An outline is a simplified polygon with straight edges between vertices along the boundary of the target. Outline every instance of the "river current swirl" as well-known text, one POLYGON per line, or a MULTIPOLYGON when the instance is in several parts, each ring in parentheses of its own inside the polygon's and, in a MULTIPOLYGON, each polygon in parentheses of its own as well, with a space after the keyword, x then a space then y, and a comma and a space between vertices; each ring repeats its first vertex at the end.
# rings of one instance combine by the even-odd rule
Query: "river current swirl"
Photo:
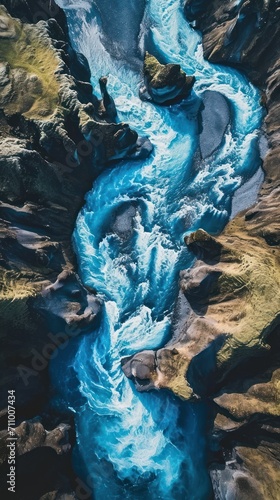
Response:
POLYGON ((98 95, 98 79, 105 74, 109 77, 108 89, 115 101, 120 121, 126 122, 142 136, 148 136, 154 146, 154 153, 145 161, 123 162, 105 170, 97 179, 78 218, 74 235, 74 244, 78 258, 80 275, 85 283, 95 288, 105 301, 99 329, 76 341, 52 363, 53 382, 67 407, 75 412, 77 435, 75 467, 85 480, 90 476, 94 485, 92 497, 97 500, 118 499, 206 499, 210 497, 211 487, 206 464, 206 431, 207 409, 204 404, 183 403, 166 391, 139 394, 121 371, 121 358, 144 349, 160 348, 169 340, 172 332, 172 314, 178 290, 179 271, 192 265, 193 258, 184 245, 183 236, 200 227, 217 234, 229 219, 233 192, 255 173, 260 164, 258 148, 258 130, 261 120, 258 92, 243 75, 232 69, 210 64, 204 60, 200 34, 191 28, 184 17, 180 0, 108 0, 85 1, 59 0, 67 15, 70 34, 74 47, 86 56, 91 68, 94 91, 98 95), (179 63, 186 74, 195 74, 196 80, 191 96, 183 103, 167 107, 160 107, 140 100, 138 96, 143 55, 146 48, 162 61, 179 63), (220 147, 210 158, 197 162, 199 131, 197 115, 199 98, 205 90, 219 91, 229 100, 232 118, 220 147))

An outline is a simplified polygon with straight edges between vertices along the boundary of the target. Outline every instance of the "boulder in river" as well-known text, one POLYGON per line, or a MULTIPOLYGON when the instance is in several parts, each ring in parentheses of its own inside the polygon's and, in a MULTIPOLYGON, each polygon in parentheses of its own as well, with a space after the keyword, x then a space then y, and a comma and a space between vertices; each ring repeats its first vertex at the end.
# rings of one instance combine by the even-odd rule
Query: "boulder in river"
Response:
POLYGON ((152 55, 146 52, 144 63, 144 85, 140 90, 140 98, 143 100, 149 100, 155 102, 156 104, 167 105, 179 102, 187 97, 190 93, 195 82, 195 76, 187 76, 186 74, 181 68, 179 64, 160 64, 158 60, 152 55))
POLYGON ((199 140, 200 150, 202 158, 204 159, 210 156, 219 148, 222 143, 225 133, 230 121, 230 108, 227 99, 219 92, 207 90, 202 94, 203 105, 200 113, 201 129, 199 140))
POLYGON ((108 78, 104 76, 99 79, 100 90, 102 95, 102 100, 100 101, 99 112, 102 118, 103 118, 107 121, 111 122, 115 122, 117 117, 117 112, 114 100, 107 90, 107 86, 108 78))

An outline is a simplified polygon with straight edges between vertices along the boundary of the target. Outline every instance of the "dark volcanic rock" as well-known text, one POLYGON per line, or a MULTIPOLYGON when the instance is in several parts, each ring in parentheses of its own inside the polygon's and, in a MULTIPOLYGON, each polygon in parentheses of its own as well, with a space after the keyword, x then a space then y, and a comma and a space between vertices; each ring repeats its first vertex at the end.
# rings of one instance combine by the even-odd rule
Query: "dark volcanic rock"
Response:
MULTIPOLYGON (((275 290, 276 298, 274 313, 270 309, 273 299, 270 295, 271 286, 266 289, 266 280, 272 278, 273 283, 279 272, 280 216, 279 210, 280 196, 279 187, 280 141, 280 94, 279 90, 280 46, 280 1, 263 1, 245 0, 238 5, 234 2, 208 2, 204 10, 197 11, 197 25, 203 32, 203 44, 205 56, 214 62, 237 65, 245 71, 255 84, 262 86, 267 114, 265 120, 268 149, 263 165, 265 176, 257 204, 243 215, 236 217, 226 230, 221 238, 228 238, 231 249, 242 249, 243 259, 236 258, 224 266, 227 273, 235 266, 234 276, 252 243, 250 263, 253 267, 243 292, 241 281, 239 292, 243 295, 239 306, 225 295, 227 304, 209 297, 206 315, 213 321, 215 315, 211 314, 211 308, 217 307, 219 324, 223 323, 222 317, 230 306, 230 313, 224 325, 224 331, 228 332, 236 319, 241 326, 249 312, 248 289, 256 278, 254 295, 259 292, 264 299, 263 307, 258 300, 254 301, 254 313, 249 322, 250 328, 256 333, 260 325, 263 312, 271 311, 267 318, 261 339, 269 345, 259 353, 258 360, 252 361, 252 353, 243 340, 238 361, 239 365, 228 378, 223 371, 215 401, 217 409, 213 430, 214 448, 222 451, 219 463, 211 466, 211 474, 216 497, 222 499, 232 495, 236 498, 279 498, 279 470, 280 456, 279 423, 280 415, 279 392, 279 325, 279 291, 275 290), (268 256, 267 269, 260 271, 259 265, 252 263, 263 251, 268 256), (274 265, 269 261, 275 254, 276 260, 274 265), (242 354, 246 360, 242 362, 242 354), (257 277, 260 272, 259 283, 257 277)), ((197 262, 196 268, 202 270, 205 266, 204 262, 197 262)), ((201 2, 186 2, 195 6, 201 2)), ((243 326, 242 331, 248 333, 249 329, 243 326)), ((225 352, 223 347, 218 356, 225 352)), ((229 282, 225 290, 229 292, 229 282)), ((202 383, 207 384, 204 376, 202 383)))
POLYGON ((122 368, 126 376, 134 381, 137 389, 139 392, 146 391, 150 389, 154 389, 154 385, 152 381, 153 375, 156 371, 156 364, 155 355, 154 351, 143 351, 143 352, 122 360, 122 368))
MULTIPOLYGON (((18 494, 17 498, 21 500, 38 500, 46 494, 50 494, 47 498, 61 498, 60 495, 67 495, 67 498, 78 498, 75 494, 75 480, 69 478, 71 467, 70 456, 71 448, 69 432, 70 428, 69 424, 61 423, 53 429, 46 430, 39 418, 32 421, 23 421, 19 426, 15 428, 15 433, 17 440, 16 456, 17 470, 17 488, 18 494)), ((0 487, 1 498, 7 498, 6 487, 6 477, 0 487)), ((5 467, 8 456, 1 452, 0 460, 3 465, 0 474, 5 467)), ((9 441, 7 439, 8 435, 5 431, 1 431, 1 441, 7 445, 9 441)), ((2 450, 8 450, 7 446, 2 450)))
POLYGON ((178 102, 186 98, 190 93, 195 81, 195 76, 187 76, 181 69, 180 65, 176 64, 161 65, 155 57, 146 52, 144 64, 144 87, 140 89, 140 97, 145 100, 150 100, 158 104, 167 105, 178 102))
POLYGON ((66 19, 64 13, 60 7, 55 3, 55 0, 41 1, 43 0, 1 0, 1 4, 4 5, 12 16, 20 19, 26 23, 36 23, 42 20, 46 21, 50 19, 55 19, 60 26, 66 35, 67 33, 67 26, 66 19))
MULTIPOLYGON (((280 216, 279 167, 280 162, 279 131, 280 104, 279 79, 280 57, 280 3, 275 1, 264 2, 246 0, 237 6, 235 2, 210 2, 197 20, 197 25, 203 32, 204 55, 214 62, 236 65, 244 69, 255 84, 261 85, 264 91, 263 101, 268 112, 265 120, 268 149, 263 165, 265 176, 258 199, 258 203, 244 214, 237 217, 224 232, 223 238, 227 238, 232 249, 242 249, 243 259, 235 258, 224 267, 228 273, 234 264, 236 272, 249 249, 249 242, 254 245, 250 252, 250 265, 254 264, 249 279, 244 281, 247 291, 243 288, 242 299, 239 306, 226 296, 227 304, 209 297, 205 317, 213 320, 215 315, 211 314, 211 308, 218 307, 218 324, 224 323, 222 318, 230 304, 230 312, 223 331, 228 332, 236 319, 241 326, 249 312, 248 289, 256 278, 254 295, 259 292, 264 299, 263 307, 258 299, 253 303, 258 305, 249 322, 250 328, 256 333, 260 325, 263 312, 271 311, 267 317, 261 339, 268 344, 267 348, 260 351, 257 362, 251 361, 253 353, 243 341, 238 358, 238 366, 229 377, 223 369, 219 385, 219 390, 214 400, 217 408, 212 434, 215 449, 223 450, 217 464, 211 465, 211 476, 216 497, 223 499, 233 494, 235 498, 279 498, 279 470, 280 456, 279 423, 280 415, 279 392, 279 328, 279 291, 275 290, 276 300, 274 312, 270 309, 273 299, 270 295, 271 286, 266 289, 266 280, 272 278, 273 283, 279 271, 280 216), (263 252, 267 255, 267 269, 260 271, 260 267, 252 261, 263 252), (269 258, 275 255, 277 259, 273 265, 269 258), (246 361, 241 361, 244 354, 246 361)), ((201 269, 205 266, 204 262, 197 262, 196 267, 201 269)), ((207 385, 205 374, 201 383, 207 385)), ((248 333, 249 329, 243 326, 242 331, 248 333)), ((223 347, 217 358, 225 351, 223 347)))
POLYGON ((129 203, 124 203, 116 210, 116 214, 113 223, 111 227, 112 231, 117 234, 120 238, 124 239, 128 239, 132 234, 133 230, 133 225, 134 219, 136 215, 136 205, 129 203))
POLYGON ((117 112, 115 104, 113 99, 108 92, 107 87, 108 80, 107 77, 103 77, 99 79, 100 91, 101 91, 102 99, 100 102, 99 111, 100 116, 104 117, 107 120, 111 120, 109 121, 113 122, 116 120, 117 116, 117 112))
MULTIPOLYGON (((231 63, 245 70, 251 79, 258 84, 264 85, 270 69, 278 62, 277 50, 279 46, 280 28, 279 18, 280 14, 280 5, 278 0, 246 0, 239 3, 233 0, 226 2, 219 0, 217 2, 211 1, 205 3, 205 7, 196 14, 197 27, 203 32, 203 43, 204 53, 207 58, 214 62, 227 64, 231 63)), ((188 2, 195 7, 199 4, 199 0, 192 0, 188 2)))
POLYGON ((187 0, 185 3, 184 7, 184 11, 186 16, 189 21, 195 21, 199 15, 203 14, 203 13, 206 9, 210 1, 206 0, 187 0))
POLYGON ((101 305, 101 300, 94 295, 89 293, 82 284, 74 272, 64 270, 57 278, 56 282, 43 289, 41 295, 34 300, 34 306, 46 320, 49 324, 49 328, 55 333, 65 331, 67 326, 75 325, 76 331, 85 333, 93 330, 96 326, 96 320, 100 311, 101 305))

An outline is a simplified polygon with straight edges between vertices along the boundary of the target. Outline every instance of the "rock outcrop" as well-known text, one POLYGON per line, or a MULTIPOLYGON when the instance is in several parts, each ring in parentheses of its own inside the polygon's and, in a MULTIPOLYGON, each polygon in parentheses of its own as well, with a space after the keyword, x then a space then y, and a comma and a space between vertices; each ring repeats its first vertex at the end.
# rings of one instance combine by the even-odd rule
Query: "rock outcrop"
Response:
MULTIPOLYGON (((46 430, 40 419, 32 421, 24 421, 17 427, 14 430, 17 441, 16 452, 16 463, 18 467, 18 471, 16 480, 17 498, 24 500, 34 500, 40 498, 62 498, 65 494, 70 499, 76 499, 80 497, 76 493, 78 489, 78 483, 70 479, 69 471, 71 470, 70 453, 72 446, 71 428, 69 424, 61 424, 50 430, 46 430)), ((0 431, 2 445, 0 459, 3 465, 8 458, 10 441, 8 431, 0 431)), ((6 477, 1 478, 1 484, 0 488, 1 498, 7 498, 6 477)), ((1 477, 3 470, 3 466, 0 471, 1 477)))
POLYGON ((123 368, 127 375, 136 379, 137 388, 168 388, 180 397, 187 399, 198 395, 202 397, 213 393, 222 382, 237 365, 250 358, 259 356, 270 348, 267 344, 268 336, 280 322, 279 304, 280 272, 279 264, 280 252, 273 247, 263 247, 261 239, 244 233, 244 223, 241 218, 232 220, 222 236, 216 239, 200 229, 185 239, 188 247, 199 257, 194 267, 181 273, 180 288, 191 309, 184 323, 180 325, 180 331, 175 332, 176 341, 156 352, 150 351, 135 355, 123 368), (149 386, 143 384, 139 387, 139 380, 149 381, 149 386))
POLYGON ((263 165, 265 176, 256 204, 248 210, 237 215, 228 225, 220 237, 214 238, 201 229, 186 237, 186 243, 198 258, 193 268, 182 272, 173 330, 173 339, 163 348, 157 351, 144 351, 122 361, 125 374, 135 381, 138 391, 167 388, 183 399, 207 398, 213 413, 213 425, 210 434, 210 468, 215 498, 221 499, 278 498, 280 450, 279 432, 280 410, 279 390, 280 274, 279 166, 280 162, 279 129, 280 94, 279 90, 280 48, 280 5, 278 1, 250 1, 234 2, 187 0, 185 7, 186 16, 203 32, 204 55, 213 62, 231 64, 246 72, 250 79, 263 90, 262 104, 266 107, 265 130, 268 142, 268 150, 263 165))
POLYGON ((100 91, 101 91, 102 99, 100 102, 99 111, 99 115, 106 120, 109 120, 114 123, 117 117, 117 112, 115 104, 113 99, 110 95, 107 88, 108 79, 107 77, 103 77, 99 79, 100 91))
POLYGON ((200 111, 200 118, 201 132, 199 136, 199 142, 201 157, 204 159, 212 155, 221 145, 224 139, 225 133, 229 125, 231 118, 230 107, 228 101, 220 92, 207 90, 202 95, 202 105, 200 111))
POLYGON ((147 52, 146 51, 144 63, 144 85, 140 90, 140 99, 152 101, 157 104, 168 105, 178 102, 188 97, 195 82, 195 76, 187 76, 186 74, 181 68, 179 64, 160 64, 156 58, 147 52))

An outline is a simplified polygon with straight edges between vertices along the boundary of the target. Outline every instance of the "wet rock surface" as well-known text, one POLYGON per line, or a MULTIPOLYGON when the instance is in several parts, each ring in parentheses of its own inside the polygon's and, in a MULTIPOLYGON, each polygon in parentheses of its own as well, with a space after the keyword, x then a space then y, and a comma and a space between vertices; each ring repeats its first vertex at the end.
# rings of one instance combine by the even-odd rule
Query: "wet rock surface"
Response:
POLYGON ((140 90, 140 98, 144 100, 150 100, 157 104, 167 105, 179 102, 187 97, 190 93, 195 81, 195 76, 187 76, 181 69, 180 64, 160 64, 156 58, 147 52, 146 53, 144 63, 144 86, 140 90))
POLYGON ((125 203, 116 210, 116 212, 113 223, 111 227, 112 231, 119 236, 123 240, 130 238, 133 232, 134 224, 134 219, 137 213, 137 206, 133 204, 129 203, 125 203))
POLYGON ((230 109, 226 98, 221 93, 213 91, 205 91, 202 96, 202 108, 200 112, 200 116, 201 132, 199 138, 200 149, 202 160, 212 155, 219 147, 223 141, 226 130, 230 122, 230 109))

